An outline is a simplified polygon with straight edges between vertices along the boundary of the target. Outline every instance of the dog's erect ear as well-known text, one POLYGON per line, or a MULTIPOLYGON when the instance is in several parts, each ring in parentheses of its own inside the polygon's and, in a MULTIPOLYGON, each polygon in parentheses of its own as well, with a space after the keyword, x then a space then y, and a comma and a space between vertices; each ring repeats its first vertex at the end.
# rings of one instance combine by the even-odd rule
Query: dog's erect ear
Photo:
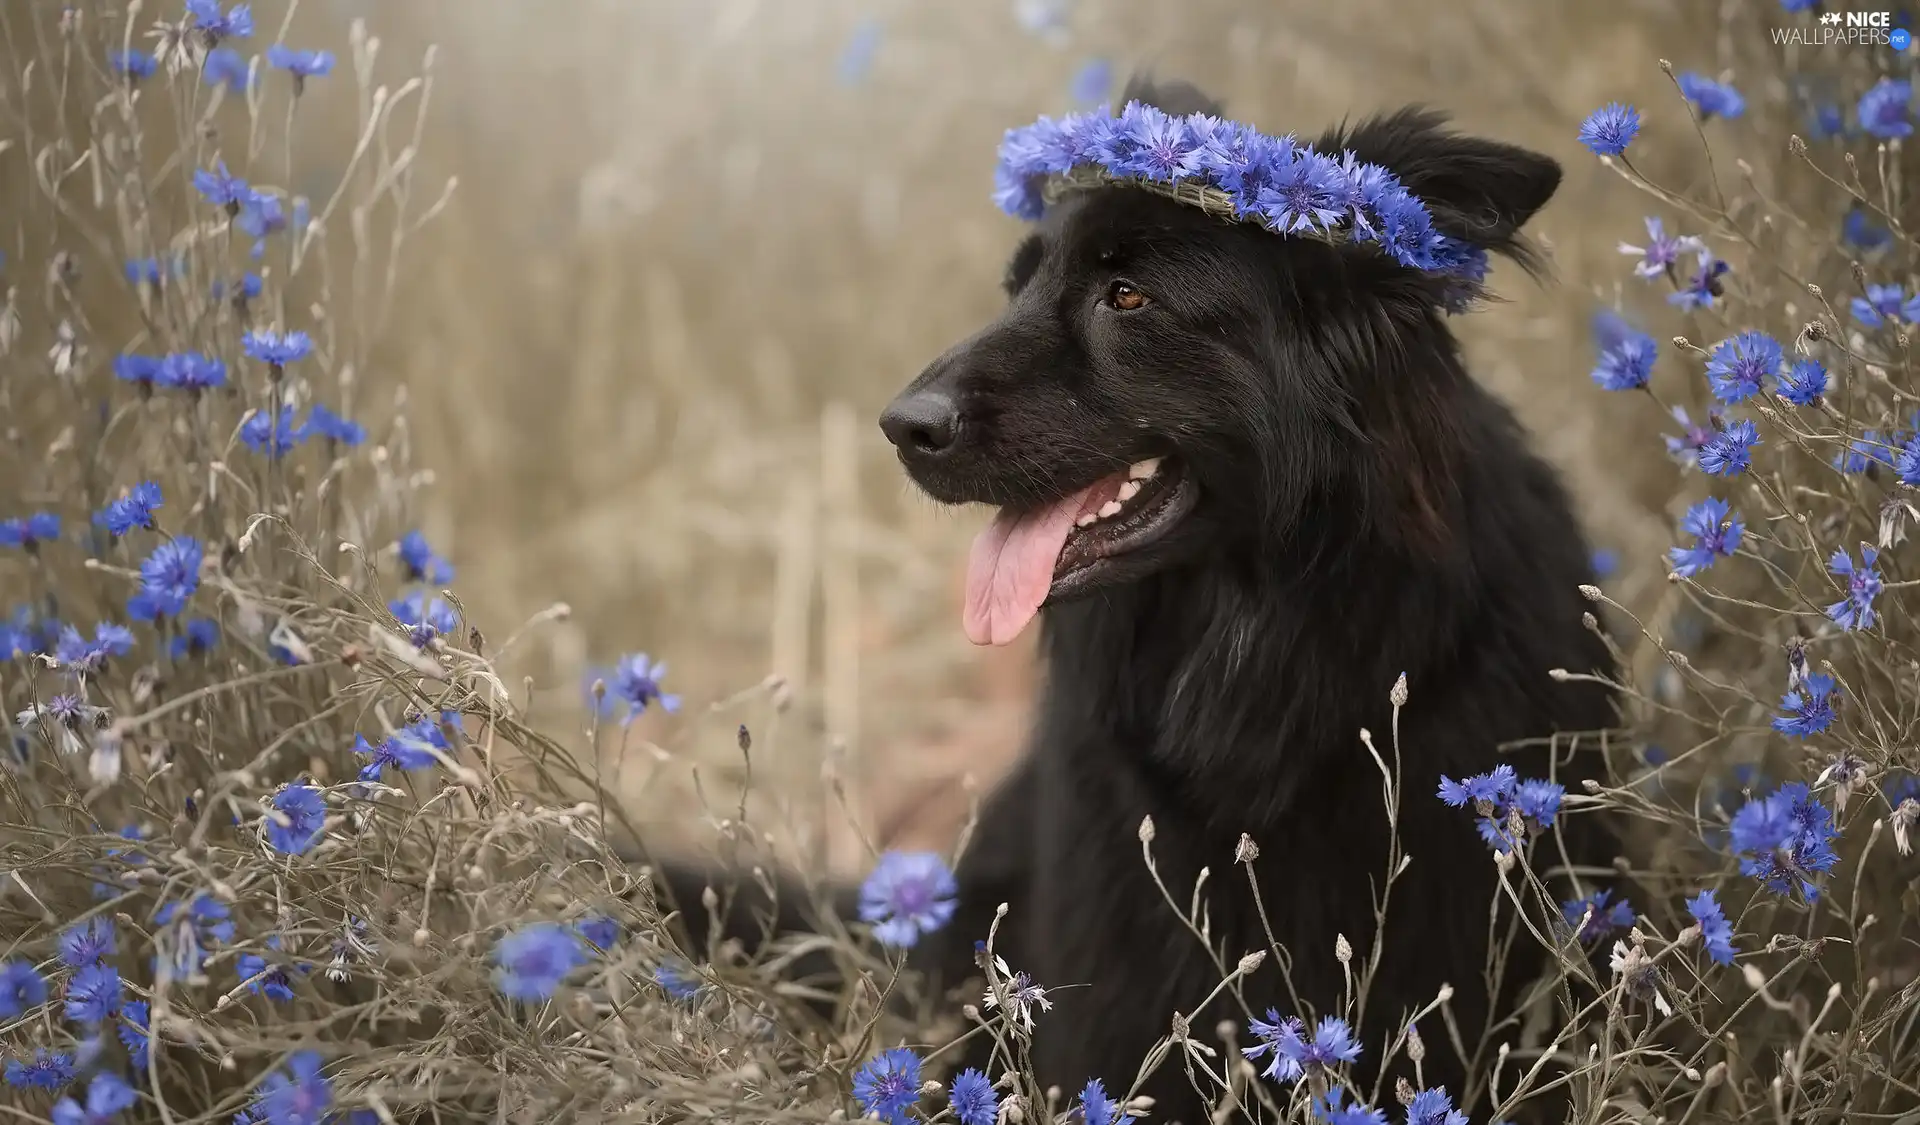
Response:
POLYGON ((1197 113, 1220 116, 1225 112, 1223 104, 1207 95, 1191 84, 1178 80, 1158 81, 1143 71, 1131 77, 1122 93, 1121 104, 1136 101, 1152 106, 1176 117, 1197 113))
POLYGON ((1519 235, 1521 227, 1549 200, 1561 182, 1562 169, 1555 159, 1516 146, 1462 134, 1447 128, 1444 114, 1418 107, 1412 107, 1336 130, 1315 147, 1331 155, 1349 149, 1364 161, 1382 165, 1397 175, 1406 188, 1425 202, 1441 231, 1482 247, 1527 261, 1531 255, 1519 235))

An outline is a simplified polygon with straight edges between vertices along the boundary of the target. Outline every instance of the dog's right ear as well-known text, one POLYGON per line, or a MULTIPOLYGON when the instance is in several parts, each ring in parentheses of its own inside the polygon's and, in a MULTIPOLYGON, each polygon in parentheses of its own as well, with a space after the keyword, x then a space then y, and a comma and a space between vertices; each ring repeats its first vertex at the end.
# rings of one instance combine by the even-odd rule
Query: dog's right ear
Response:
POLYGON ((1157 81, 1149 73, 1141 72, 1131 77, 1121 95, 1121 104, 1136 101, 1155 107, 1172 116, 1178 117, 1196 113, 1218 116, 1224 115, 1225 109, 1222 103, 1208 96, 1192 84, 1179 80, 1157 81))

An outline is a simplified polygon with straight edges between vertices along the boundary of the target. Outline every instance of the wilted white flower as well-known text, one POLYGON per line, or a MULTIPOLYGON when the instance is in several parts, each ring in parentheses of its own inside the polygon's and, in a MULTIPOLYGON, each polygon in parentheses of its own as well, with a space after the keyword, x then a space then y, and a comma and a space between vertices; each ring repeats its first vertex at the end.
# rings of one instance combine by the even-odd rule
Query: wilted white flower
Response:
POLYGON ((1011 1021, 1030 1033, 1034 1030, 1033 1010, 1036 1006, 1043 1013, 1051 1009, 1051 1000, 1046 996, 1044 987, 1035 984, 1026 972, 1013 972, 1003 958, 995 955, 994 964, 1000 983, 998 990, 990 987, 985 994, 983 1003, 988 1008, 999 1008, 1002 993, 1006 998, 1006 1014, 1011 1021))
POLYGON ((1609 964, 1627 994, 1643 1000, 1650 1000, 1661 1014, 1671 1016, 1671 1006, 1659 989, 1659 976, 1657 966, 1641 944, 1628 945, 1623 939, 1613 944, 1609 964))

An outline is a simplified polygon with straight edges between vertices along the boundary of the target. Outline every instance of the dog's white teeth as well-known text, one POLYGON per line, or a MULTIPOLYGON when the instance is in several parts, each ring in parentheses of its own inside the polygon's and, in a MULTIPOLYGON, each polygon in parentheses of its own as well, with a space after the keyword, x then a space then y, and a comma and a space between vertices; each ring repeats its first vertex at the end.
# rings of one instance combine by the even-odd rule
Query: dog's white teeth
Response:
POLYGON ((1140 492, 1142 485, 1138 480, 1130 479, 1122 484, 1117 493, 1117 500, 1123 503, 1131 499, 1140 492))
POLYGON ((1130 480, 1137 481, 1149 479, 1156 474, 1161 462, 1161 458, 1155 457, 1130 465, 1128 473, 1130 480))
POLYGON ((1098 511, 1099 518, 1107 518, 1116 515, 1122 510, 1122 506, 1120 502, 1116 500, 1105 503, 1098 511))
POLYGON ((1081 527, 1087 527, 1097 522, 1100 517, 1094 513, 1087 513, 1076 519, 1076 526, 1081 527))

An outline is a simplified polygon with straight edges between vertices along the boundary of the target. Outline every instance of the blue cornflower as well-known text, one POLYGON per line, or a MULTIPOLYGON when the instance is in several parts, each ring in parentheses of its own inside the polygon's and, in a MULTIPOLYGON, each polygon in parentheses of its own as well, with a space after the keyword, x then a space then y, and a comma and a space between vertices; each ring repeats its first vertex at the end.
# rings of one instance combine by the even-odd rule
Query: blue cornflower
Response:
POLYGON ((1511 801, 1518 782, 1517 773, 1511 765, 1501 765, 1485 774, 1468 777, 1459 782, 1443 774, 1437 791, 1439 799, 1451 807, 1459 808, 1472 804, 1488 815, 1494 807, 1511 801))
MULTIPOLYGON (((286 965, 274 962, 261 955, 249 952, 237 955, 235 968, 239 978, 253 994, 262 995, 273 1001, 285 1003, 293 1000, 296 994, 292 984, 292 977, 286 965)), ((278 934, 267 937, 266 948, 277 953, 283 947, 278 934)), ((302 973, 310 971, 311 966, 303 964, 297 966, 302 973)))
POLYGON ((256 452, 277 459, 289 450, 305 441, 308 435, 307 426, 296 424, 294 407, 284 406, 279 409, 277 423, 270 411, 256 408, 240 427, 239 435, 243 443, 256 452))
POLYGON ((63 1098, 52 1107, 50 1117, 53 1125, 107 1125, 120 1113, 134 1106, 138 1100, 138 1095, 122 1077, 112 1071, 101 1071, 91 1079, 86 1093, 84 1106, 70 1097, 63 1098))
POLYGON ((123 982, 117 970, 105 963, 94 963, 78 970, 68 984, 66 992, 65 1015, 68 1020, 87 1025, 100 1024, 113 1017, 119 1009, 123 991, 123 982))
POLYGON ((77 1074, 72 1054, 51 1051, 46 1048, 35 1048, 31 1062, 14 1059, 6 1060, 4 1078, 7 1084, 15 1088, 57 1090, 71 1083, 77 1074))
POLYGON ((443 586, 453 581, 455 571, 451 564, 444 558, 436 554, 422 533, 415 529, 404 534, 397 543, 397 552, 405 570, 405 576, 408 581, 422 581, 443 586))
POLYGON ((1257 1042, 1240 1050, 1249 1061, 1271 1053, 1272 1057, 1262 1076, 1277 1082, 1295 1081, 1302 1076, 1301 1057, 1305 1049, 1303 1022, 1296 1017, 1281 1018, 1276 1008, 1268 1008, 1265 1021, 1255 1018, 1249 1021, 1249 1032, 1257 1042))
POLYGON ((269 843, 276 849, 287 854, 304 854, 318 842, 324 832, 325 802, 323 794, 315 787, 304 784, 294 784, 281 789, 269 802, 272 808, 283 815, 288 823, 283 825, 270 816, 266 818, 265 830, 269 843))
POLYGON ((653 981, 675 1001, 687 1001, 696 997, 702 982, 691 966, 675 958, 655 968, 652 974, 653 981))
POLYGON ((1324 1016, 1316 1024, 1310 1037, 1298 1036, 1290 1042, 1284 1035, 1275 1048, 1278 1053, 1286 1054, 1302 1073, 1331 1071, 1337 1064, 1354 1062, 1361 1054, 1361 1048, 1346 1021, 1334 1016, 1324 1016))
POLYGON ((1569 927, 1577 927, 1576 938, 1585 944, 1601 940, 1614 932, 1631 926, 1635 922, 1636 915, 1631 903, 1624 899, 1612 903, 1612 890, 1601 889, 1583 898, 1563 902, 1563 915, 1569 927))
POLYGON ((259 362, 275 367, 284 367, 305 358, 311 354, 313 345, 309 334, 300 331, 282 332, 256 330, 245 333, 242 338, 242 348, 245 354, 259 362))
POLYGON ((160 385, 176 389, 197 391, 227 386, 227 373, 224 361, 195 352, 180 352, 163 357, 159 374, 155 381, 160 385))
POLYGON ((1731 476, 1747 471, 1751 466, 1751 451, 1754 446, 1761 443, 1756 426, 1749 420, 1741 419, 1733 422, 1701 448, 1698 457, 1699 468, 1710 475, 1731 476))
POLYGON ((1619 571, 1619 553, 1609 548, 1595 548, 1590 555, 1590 566, 1596 579, 1605 579, 1611 577, 1619 571))
POLYGON ((1812 359, 1801 358, 1794 361, 1788 370, 1778 377, 1777 394, 1788 402, 1802 406, 1816 405, 1827 391, 1829 384, 1828 373, 1820 363, 1812 359))
POLYGON ((327 75, 332 71, 335 60, 330 52, 315 50, 289 48, 276 43, 267 50, 266 57, 269 65, 288 72, 295 78, 297 90, 305 79, 327 75))
POLYGON ((1710 567, 1719 557, 1730 557, 1739 549, 1745 530, 1743 521, 1724 500, 1708 497, 1691 507, 1682 520, 1681 529, 1693 535, 1696 541, 1691 546, 1670 548, 1669 557, 1676 574, 1684 578, 1693 576, 1710 567))
POLYGON ((1597 155, 1610 156, 1622 154, 1636 137, 1640 128, 1641 120, 1637 110, 1630 106, 1617 102, 1608 104, 1590 114, 1583 122, 1578 133, 1579 141, 1597 155))
POLYGON ((1665 232, 1663 222, 1658 216, 1648 216, 1644 219, 1648 235, 1648 244, 1644 248, 1621 241, 1618 248, 1620 253, 1638 256, 1642 259, 1634 267, 1635 274, 1646 279, 1662 276, 1671 276, 1682 252, 1698 252, 1705 246, 1696 235, 1670 236, 1665 232))
POLYGON ((1384 1112, 1366 1105, 1356 1099, 1348 1104, 1349 1092, 1343 1087, 1331 1087, 1324 1097, 1314 1097, 1312 1109, 1315 1116, 1326 1125, 1387 1125, 1387 1118, 1384 1112))
POLYGON ((355 447, 365 441, 366 431, 360 424, 336 414, 323 405, 315 403, 310 409, 305 427, 311 434, 342 446, 355 447))
POLYGON ((253 23, 249 4, 237 4, 223 15, 218 0, 186 0, 186 11, 193 18, 195 26, 210 46, 228 38, 247 38, 253 33, 253 23))
POLYGON ((1302 230, 1329 229, 1340 221, 1345 211, 1345 192, 1338 166, 1323 155, 1302 148, 1273 171, 1271 184, 1261 189, 1256 198, 1261 212, 1276 231, 1286 233, 1302 230))
POLYGON ((1895 459, 1895 470, 1900 482, 1911 487, 1920 487, 1920 434, 1906 440, 1895 459))
POLYGON ((125 276, 129 284, 138 287, 144 284, 158 288, 166 282, 168 270, 157 258, 128 259, 123 266, 125 276))
POLYGON ((1702 247, 1697 254, 1695 271, 1681 288, 1667 297, 1668 302, 1684 310, 1714 307, 1716 300, 1724 294, 1720 278, 1731 269, 1727 263, 1717 258, 1709 249, 1702 247))
POLYGON ((496 988, 510 999, 533 1002, 549 999, 571 972, 587 962, 588 954, 581 940, 570 928, 554 923, 535 923, 517 930, 500 939, 494 950, 496 988))
POLYGON ((177 537, 157 546, 139 566, 143 585, 129 602, 129 613, 137 619, 146 620, 176 616, 185 610, 188 601, 199 587, 203 550, 198 540, 191 537, 177 537))
POLYGON ((1818 897, 1819 891, 1812 881, 1813 876, 1830 870, 1839 860, 1831 844, 1838 836, 1830 811, 1812 795, 1806 783, 1788 782, 1767 797, 1750 799, 1732 818, 1728 835, 1739 858, 1741 873, 1758 879, 1775 894, 1787 894, 1797 885, 1808 901, 1818 897))
POLYGON ((1767 334, 1756 331, 1747 331, 1722 341, 1711 350, 1707 366, 1707 374, 1712 393, 1722 403, 1733 405, 1763 391, 1766 379, 1777 377, 1784 355, 1781 345, 1767 334))
POLYGON ((1731 965, 1734 961, 1736 951, 1732 943, 1733 929, 1711 889, 1706 889, 1687 901, 1687 910, 1700 927, 1703 945, 1712 961, 1722 965, 1731 965))
POLYGON ((331 1111, 333 1096, 330 1080, 320 1072, 324 1063, 316 1052, 302 1049, 289 1057, 285 1071, 275 1071, 266 1077, 251 1108, 264 1125, 320 1125, 333 1119, 331 1111))
POLYGON ((158 62, 152 54, 136 49, 109 49, 106 56, 109 70, 133 82, 150 78, 157 72, 158 62))
POLYGON ((594 948, 601 951, 611 950, 620 938, 620 927, 616 919, 603 915, 591 915, 576 920, 574 924, 575 931, 594 948))
POLYGON ((154 481, 143 481, 131 487, 120 497, 109 502, 94 518, 94 523, 117 537, 136 529, 152 529, 155 525, 155 511, 165 503, 160 487, 154 481))
POLYGON ((435 636, 453 633, 458 627, 458 614, 440 597, 429 598, 423 591, 415 590, 388 603, 389 611, 413 633, 416 645, 422 647, 435 636))
POLYGON ((121 1019, 116 1029, 117 1035, 129 1053, 131 1064, 136 1073, 147 1071, 150 1046, 150 1007, 148 1001, 134 1000, 125 1004, 121 1011, 121 1019))
POLYGON ((1072 79, 1069 88, 1070 97, 1078 106, 1091 107, 1106 102, 1112 86, 1113 76, 1111 62, 1103 57, 1088 58, 1072 79))
POLYGON ((49 512, 37 512, 24 517, 0 521, 0 547, 9 547, 35 551, 42 543, 57 541, 61 533, 61 519, 57 514, 49 512))
POLYGON ((130 631, 121 626, 104 623, 96 626, 94 637, 90 642, 72 626, 63 627, 55 647, 55 658, 62 665, 82 675, 95 671, 111 657, 126 655, 132 649, 133 639, 130 631))
POLYGON ((918 1103, 921 1080, 921 1059, 907 1048, 894 1048, 882 1052, 857 1068, 852 1081, 852 1092, 864 1115, 873 1115, 889 1125, 904 1125, 908 1120, 907 1111, 918 1103))
POLYGON ((209 51, 202 65, 202 79, 206 85, 225 88, 236 96, 243 96, 252 84, 253 78, 249 62, 235 50, 223 47, 209 51))
POLYGON ((397 730, 375 748, 362 736, 356 736, 355 754, 367 759, 358 774, 359 781, 370 782, 379 781, 385 767, 391 765, 403 770, 413 771, 431 768, 439 760, 431 749, 449 750, 451 746, 439 723, 431 717, 425 717, 397 730))
POLYGON ((1407 1106, 1406 1125, 1468 1125, 1468 1116, 1455 1108, 1444 1086, 1418 1091, 1407 1106))
MULTIPOLYGON (((284 205, 277 195, 250 189, 240 203, 238 212, 234 217, 234 225, 250 237, 259 240, 286 228, 287 222, 284 205)), ((256 247, 255 257, 260 249, 256 247)))
POLYGON ((1832 463, 1834 468, 1844 473, 1853 474, 1864 473, 1875 464, 1895 465, 1897 459, 1889 437, 1876 430, 1869 429, 1863 432, 1860 438, 1852 440, 1847 448, 1835 454, 1832 463))
POLYGON ((1123 1106, 1108 1095, 1102 1082, 1096 1078, 1089 1081, 1080 1094, 1081 1117, 1084 1125, 1117 1125, 1122 1120, 1123 1106))
POLYGON ((1856 116, 1862 128, 1874 137, 1887 140, 1911 136, 1915 130, 1909 115, 1909 106, 1912 100, 1912 83, 1906 79, 1883 78, 1860 97, 1856 110, 1856 116))
POLYGON ((949 1085, 949 1104, 959 1125, 994 1125, 999 1107, 998 1099, 991 1083, 979 1069, 966 1069, 956 1076, 949 1085))
POLYGON ((1829 572, 1847 580, 1848 590, 1846 598, 1829 606, 1826 614, 1846 631, 1872 628, 1878 618, 1872 604, 1883 588, 1883 581, 1875 566, 1878 554, 1875 548, 1862 543, 1860 563, 1855 564, 1848 552, 1837 550, 1829 560, 1829 572))
POLYGON ((210 286, 210 296, 215 300, 231 299, 237 302, 251 301, 259 298, 264 291, 264 283, 260 275, 250 272, 245 272, 238 283, 234 284, 222 279, 215 279, 210 286))
POLYGON ((837 68, 838 78, 844 84, 850 86, 857 85, 867 77, 871 70, 883 40, 884 28, 877 19, 868 18, 860 22, 854 29, 840 55, 837 68))
POLYGON ((180 632, 169 640, 169 656, 176 661, 203 654, 211 650, 218 643, 219 637, 218 625, 209 618, 195 618, 183 623, 180 632))
POLYGON ((1744 97, 1731 85, 1714 80, 1696 72, 1685 72, 1678 76, 1677 83, 1684 97, 1695 106, 1703 120, 1718 117, 1733 119, 1743 115, 1745 107, 1744 97))
POLYGON ((1849 210, 1842 223, 1842 237, 1844 241, 1864 251, 1875 251, 1888 245, 1894 240, 1891 231, 1875 223, 1865 209, 1857 206, 1849 210))
POLYGON ((1791 13, 1795 13, 1809 10, 1816 6, 1819 0, 1780 0, 1781 6, 1784 11, 1791 13))
POLYGON ((1616 313, 1604 309, 1595 315, 1593 329, 1600 348, 1599 362, 1592 373, 1592 380, 1605 390, 1615 391, 1638 389, 1647 385, 1658 356, 1657 344, 1652 337, 1633 328, 1616 313))
POLYGON ((199 971, 209 955, 207 945, 232 941, 235 934, 228 907, 203 891, 184 906, 177 900, 162 904, 155 915, 156 925, 170 930, 171 959, 163 963, 157 955, 155 959, 156 974, 169 969, 174 977, 186 977, 199 971))
POLYGON ((252 193, 246 181, 229 173, 224 161, 217 161, 213 169, 197 169, 193 176, 194 186, 209 204, 236 212, 246 201, 252 193))
POLYGON ((112 954, 116 947, 116 931, 112 919, 105 916, 95 916, 74 925, 63 932, 57 942, 59 960, 70 967, 79 968, 93 964, 112 954))
POLYGON ((1846 132, 1846 124, 1844 112, 1839 105, 1829 102, 1822 102, 1810 107, 1807 117, 1808 128, 1816 140, 1824 140, 1842 137, 1846 132))
POLYGON ((150 390, 161 374, 162 362, 159 357, 136 354, 121 354, 114 357, 112 367, 116 378, 134 384, 144 391, 150 390))
POLYGON ((628 710, 622 724, 629 724, 656 701, 668 713, 676 712, 680 704, 680 696, 663 692, 661 683, 667 671, 665 662, 651 662, 646 652, 624 656, 616 663, 607 684, 610 699, 626 702, 628 710))
POLYGON ((46 984, 31 962, 20 959, 0 962, 0 1020, 13 1020, 43 1005, 49 997, 46 984))
POLYGON ((915 945, 923 934, 937 931, 950 921, 956 908, 957 884, 945 861, 936 853, 889 850, 882 854, 860 888, 859 914, 862 921, 872 924, 875 939, 887 946, 906 948, 915 945))
POLYGON ((1565 790, 1563 785, 1545 780, 1529 779, 1519 782, 1511 805, 1526 818, 1542 827, 1552 827, 1562 806, 1565 790))
POLYGON ((1852 298, 1849 307, 1854 318, 1869 327, 1878 327, 1889 320, 1904 320, 1910 323, 1920 320, 1920 294, 1907 301, 1902 286, 1869 284, 1865 288, 1866 296, 1852 298))
POLYGON ((1545 780, 1519 779, 1511 766, 1502 765, 1487 773, 1457 781, 1442 774, 1437 795, 1442 802, 1456 808, 1472 805, 1479 817, 1475 828, 1495 852, 1503 854, 1513 849, 1514 843, 1508 832, 1508 821, 1515 811, 1536 830, 1543 831, 1555 823, 1565 793, 1564 786, 1545 780))
POLYGON ((1196 172, 1199 147, 1186 118, 1170 115, 1149 106, 1130 105, 1118 120, 1115 137, 1127 141, 1131 151, 1110 163, 1110 170, 1156 182, 1174 182, 1196 172))

